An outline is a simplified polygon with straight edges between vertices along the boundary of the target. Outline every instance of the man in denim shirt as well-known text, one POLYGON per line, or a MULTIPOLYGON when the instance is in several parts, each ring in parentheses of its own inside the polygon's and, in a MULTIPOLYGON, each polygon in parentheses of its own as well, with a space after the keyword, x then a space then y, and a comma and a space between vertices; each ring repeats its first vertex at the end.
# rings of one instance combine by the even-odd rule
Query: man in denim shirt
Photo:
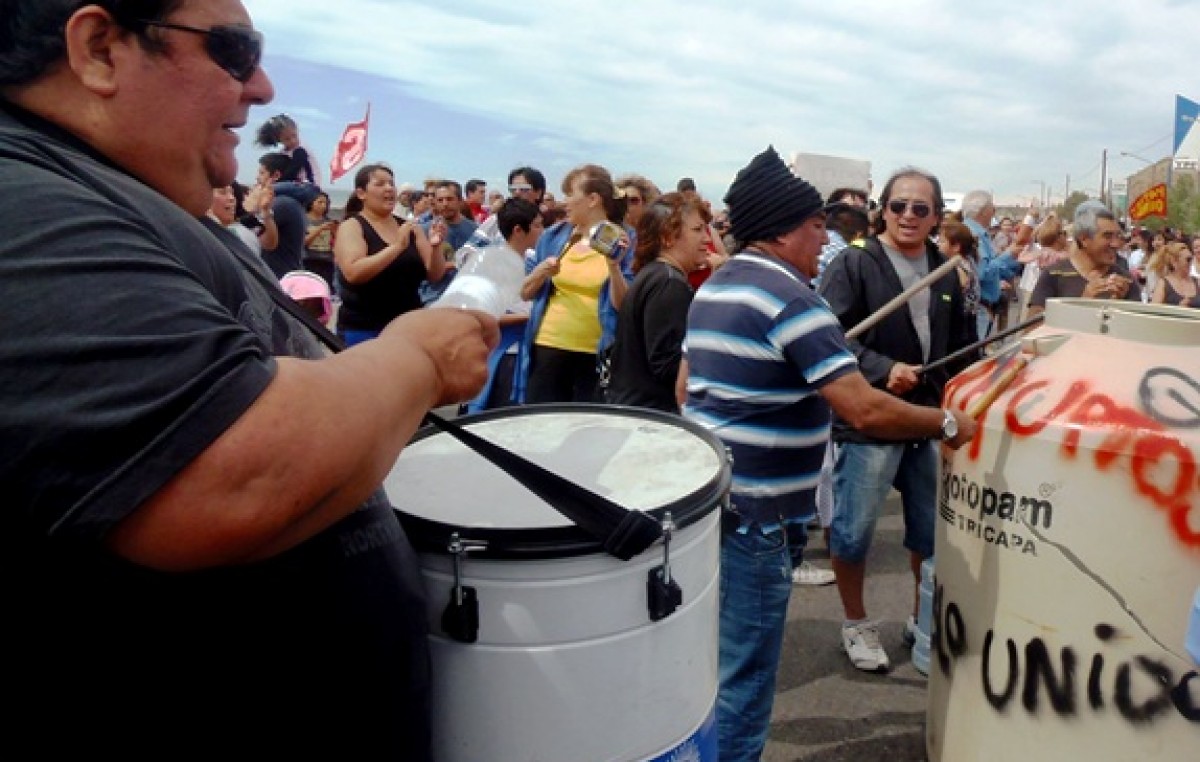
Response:
MULTIPOLYGON (((965 222, 977 238, 979 255, 978 272, 980 280, 980 301, 991 309, 999 309, 1002 294, 1001 283, 1015 277, 1019 272, 1020 266, 1010 254, 997 252, 989 232, 989 227, 996 211, 992 195, 986 190, 972 190, 964 196, 962 210, 965 222)), ((986 338, 991 328, 991 316, 987 310, 979 310, 977 332, 980 339, 986 338)))

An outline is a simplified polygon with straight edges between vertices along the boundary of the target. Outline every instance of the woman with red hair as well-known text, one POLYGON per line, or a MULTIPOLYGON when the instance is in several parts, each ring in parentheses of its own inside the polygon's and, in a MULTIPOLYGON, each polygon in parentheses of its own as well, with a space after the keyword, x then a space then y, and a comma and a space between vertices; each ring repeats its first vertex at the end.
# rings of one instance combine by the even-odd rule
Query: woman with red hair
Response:
POLYGON ((675 389, 681 361, 687 314, 693 295, 687 276, 707 263, 708 252, 704 234, 711 218, 705 205, 697 198, 690 199, 679 193, 669 193, 648 206, 640 217, 637 232, 638 243, 633 264, 636 277, 625 298, 619 315, 612 355, 611 378, 607 393, 607 402, 680 412, 675 389))

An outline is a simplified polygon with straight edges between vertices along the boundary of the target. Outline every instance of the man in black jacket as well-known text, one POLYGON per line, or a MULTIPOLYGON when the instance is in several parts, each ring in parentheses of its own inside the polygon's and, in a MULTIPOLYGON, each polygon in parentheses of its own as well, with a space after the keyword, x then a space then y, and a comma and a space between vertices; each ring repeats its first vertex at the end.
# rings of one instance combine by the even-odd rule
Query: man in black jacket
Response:
MULTIPOLYGON (((834 479, 834 510, 830 546, 846 619, 842 632, 844 649, 857 668, 869 671, 887 670, 890 661, 880 643, 877 624, 867 618, 863 594, 866 557, 878 515, 893 485, 901 493, 904 505, 905 537, 915 581, 919 583, 920 563, 933 552, 938 456, 936 444, 928 439, 900 443, 881 440, 857 431, 839 419, 834 424, 834 441, 839 445, 834 479)), ((864 247, 848 247, 825 271, 820 291, 845 329, 852 328, 941 264, 943 258, 930 239, 945 206, 937 178, 923 171, 907 167, 891 177, 881 195, 885 232, 866 240, 864 247)), ((920 375, 917 368, 965 346, 969 341, 957 276, 951 272, 849 344, 868 382, 914 404, 939 407, 948 372, 943 368, 920 375)), ((956 423, 948 414, 942 433, 946 439, 954 437, 956 423)), ((906 640, 915 632, 915 594, 914 614, 905 627, 906 640)))

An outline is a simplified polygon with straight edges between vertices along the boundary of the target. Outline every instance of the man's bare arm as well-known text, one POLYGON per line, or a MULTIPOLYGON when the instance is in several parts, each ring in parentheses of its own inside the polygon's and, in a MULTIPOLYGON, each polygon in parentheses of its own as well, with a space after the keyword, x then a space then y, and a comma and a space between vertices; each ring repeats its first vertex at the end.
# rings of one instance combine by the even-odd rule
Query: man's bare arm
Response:
POLYGON ((497 340, 496 324, 488 316, 450 310, 421 310, 394 321, 379 338, 323 360, 279 359, 277 375, 245 414, 150 499, 117 526, 108 539, 111 549, 132 562, 158 569, 180 571, 248 562, 271 557, 317 534, 352 511, 379 486, 429 408, 474 396, 486 378, 486 356, 497 340))

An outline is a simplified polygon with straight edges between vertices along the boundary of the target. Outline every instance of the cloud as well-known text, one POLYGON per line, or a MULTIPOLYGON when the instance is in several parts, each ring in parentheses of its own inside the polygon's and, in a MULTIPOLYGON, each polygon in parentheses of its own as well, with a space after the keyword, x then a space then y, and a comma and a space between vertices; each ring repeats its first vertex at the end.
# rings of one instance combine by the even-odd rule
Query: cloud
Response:
POLYGON ((332 121, 332 116, 326 111, 320 108, 309 105, 291 105, 281 102, 277 102, 273 104, 274 110, 287 114, 297 121, 311 124, 313 121, 332 121))
MULTIPOLYGON (((1154 0, 1125 4, 1070 1, 1035 6, 943 0, 843 3, 694 0, 687 2, 525 4, 487 0, 461 0, 455 3, 303 0, 249 0, 247 7, 268 38, 268 60, 302 61, 343 71, 346 88, 313 93, 291 80, 277 94, 294 114, 313 108, 313 118, 335 121, 358 76, 368 77, 382 92, 354 92, 362 100, 403 99, 435 105, 458 120, 496 126, 490 148, 461 152, 434 140, 414 148, 455 176, 490 172, 496 178, 520 160, 557 168, 595 160, 616 172, 639 171, 668 186, 679 176, 694 175, 707 195, 719 196, 737 169, 769 142, 778 148, 872 160, 877 187, 895 167, 915 163, 938 173, 948 189, 989 188, 1002 197, 1036 196, 1043 181, 1060 191, 1068 173, 1096 191, 1100 153, 1107 147, 1113 156, 1157 144, 1155 159, 1169 151, 1175 92, 1198 97, 1194 29, 1200 28, 1200 4, 1154 0), (457 162, 476 158, 493 166, 462 167, 457 162)), ((1138 166, 1117 157, 1109 173, 1133 172, 1138 166)))

